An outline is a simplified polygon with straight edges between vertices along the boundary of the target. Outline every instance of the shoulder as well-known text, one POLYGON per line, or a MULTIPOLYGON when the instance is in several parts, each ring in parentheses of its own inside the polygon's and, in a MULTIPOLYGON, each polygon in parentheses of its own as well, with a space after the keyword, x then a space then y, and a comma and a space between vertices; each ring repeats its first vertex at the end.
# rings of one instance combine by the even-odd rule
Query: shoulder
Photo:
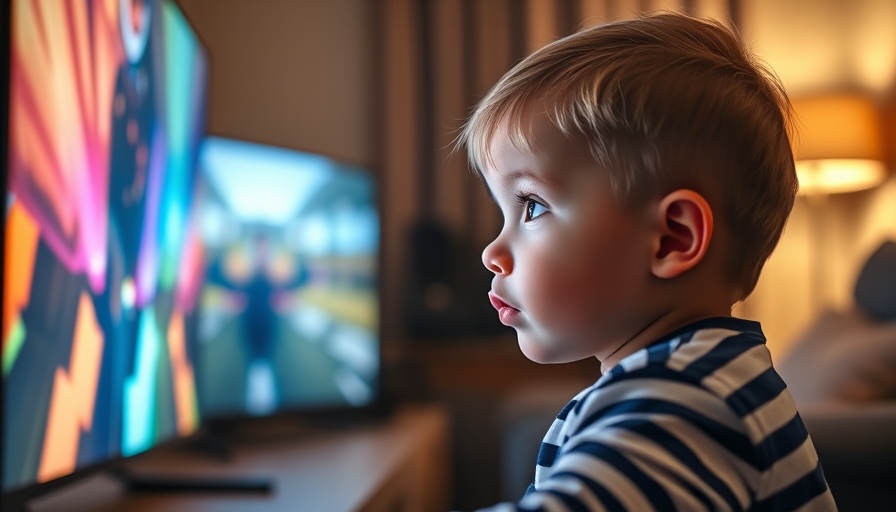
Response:
POLYGON ((568 478, 583 481, 604 500, 632 500, 629 508, 665 510, 701 506, 707 508, 744 509, 754 502, 772 504, 796 491, 795 501, 804 503, 825 493, 826 485, 818 467, 817 458, 787 390, 774 371, 760 331, 749 326, 738 329, 735 321, 700 326, 663 340, 621 361, 618 366, 574 399, 559 416, 549 443, 542 444, 545 454, 536 470, 536 486, 539 491, 563 491, 568 478))
POLYGON ((792 419, 795 410, 790 403, 774 410, 780 421, 752 422, 751 416, 757 409, 780 396, 786 386, 774 370, 758 324, 736 319, 713 319, 707 322, 701 322, 624 359, 592 388, 580 396, 566 423, 566 436, 602 428, 637 417, 641 420, 666 425, 684 425, 681 435, 691 438, 708 437, 717 443, 737 451, 747 459, 754 446, 767 432, 763 426, 792 419))

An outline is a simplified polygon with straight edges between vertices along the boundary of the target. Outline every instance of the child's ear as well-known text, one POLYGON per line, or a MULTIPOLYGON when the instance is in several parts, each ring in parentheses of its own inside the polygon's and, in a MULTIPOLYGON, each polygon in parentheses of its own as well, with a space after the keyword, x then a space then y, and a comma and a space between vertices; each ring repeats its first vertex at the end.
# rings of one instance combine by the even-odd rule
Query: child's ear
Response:
POLYGON ((667 194, 660 202, 657 211, 660 223, 656 247, 652 261, 652 273, 658 277, 666 279, 673 278, 686 272, 698 264, 706 254, 713 231, 713 213, 706 199, 694 190, 680 189, 667 194))

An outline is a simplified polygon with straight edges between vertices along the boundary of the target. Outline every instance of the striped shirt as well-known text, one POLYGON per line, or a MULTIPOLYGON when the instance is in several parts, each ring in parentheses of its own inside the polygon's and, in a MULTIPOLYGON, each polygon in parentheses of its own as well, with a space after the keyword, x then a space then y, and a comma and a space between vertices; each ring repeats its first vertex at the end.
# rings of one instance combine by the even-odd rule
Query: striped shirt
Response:
POLYGON ((519 503, 497 505, 493 511, 529 510, 548 511, 669 511, 678 510, 827 511, 836 510, 813 445, 786 386, 773 367, 759 323, 733 318, 712 318, 696 322, 623 359, 591 387, 578 394, 560 412, 544 438, 538 456, 534 483, 519 503))

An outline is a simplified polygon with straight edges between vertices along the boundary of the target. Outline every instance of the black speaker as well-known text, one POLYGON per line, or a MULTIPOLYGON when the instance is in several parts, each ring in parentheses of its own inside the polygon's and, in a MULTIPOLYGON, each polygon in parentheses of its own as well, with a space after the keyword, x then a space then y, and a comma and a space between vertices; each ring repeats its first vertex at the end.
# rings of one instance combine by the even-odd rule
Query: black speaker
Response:
POLYGON ((463 243, 442 224, 433 220, 425 219, 416 223, 411 230, 408 241, 409 251, 409 260, 404 301, 405 326, 412 337, 424 339, 437 339, 480 336, 506 332, 488 298, 492 274, 482 266, 479 251, 463 243))

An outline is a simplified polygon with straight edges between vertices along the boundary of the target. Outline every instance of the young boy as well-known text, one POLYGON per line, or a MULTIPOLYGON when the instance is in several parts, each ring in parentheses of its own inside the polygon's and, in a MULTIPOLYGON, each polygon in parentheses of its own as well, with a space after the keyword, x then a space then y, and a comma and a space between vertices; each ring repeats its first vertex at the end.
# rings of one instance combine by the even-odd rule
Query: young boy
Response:
POLYGON ((782 232, 798 187, 789 140, 789 103, 781 84, 745 51, 735 36, 721 25, 672 13, 603 25, 549 44, 510 70, 478 105, 459 138, 505 217, 502 230, 483 253, 483 264, 494 273, 490 298, 502 322, 516 330, 521 351, 536 363, 562 363, 595 356, 601 363, 603 376, 562 409, 544 438, 537 461, 534 483, 518 505, 500 505, 499 510, 836 510, 815 451, 783 380, 775 372, 759 324, 731 317, 731 306, 748 296, 782 232))

